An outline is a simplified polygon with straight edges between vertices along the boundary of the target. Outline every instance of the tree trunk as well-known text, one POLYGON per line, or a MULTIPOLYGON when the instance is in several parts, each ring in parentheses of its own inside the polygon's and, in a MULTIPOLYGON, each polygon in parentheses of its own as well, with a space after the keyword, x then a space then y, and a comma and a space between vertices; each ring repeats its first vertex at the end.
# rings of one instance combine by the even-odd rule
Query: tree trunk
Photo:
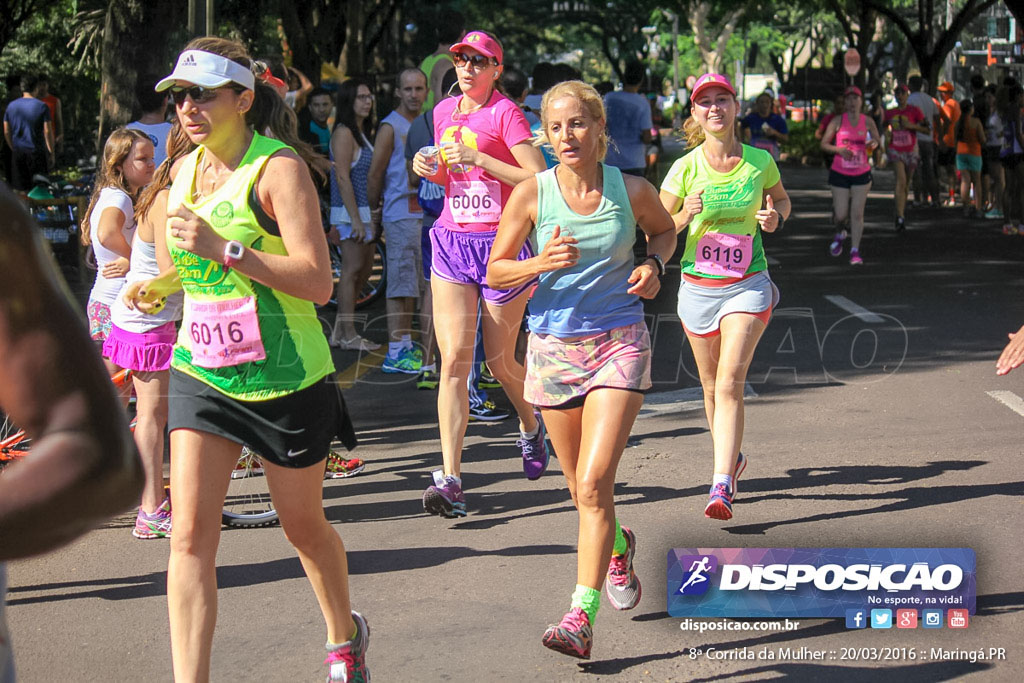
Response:
POLYGON ((969 23, 994 4, 997 0, 968 0, 957 9, 948 28, 940 31, 935 28, 936 4, 937 0, 917 0, 918 26, 916 32, 900 13, 880 0, 862 0, 866 6, 869 6, 894 24, 907 38, 913 48, 921 73, 928 81, 930 90, 934 93, 941 68, 946 57, 954 47, 957 40, 969 23))
POLYGON ((347 77, 358 75, 364 73, 365 69, 364 53, 366 12, 362 2, 348 2, 346 7, 345 40, 338 66, 340 72, 347 77))
POLYGON ((714 33, 709 32, 708 18, 713 7, 711 2, 707 0, 702 0, 691 5, 688 14, 689 21, 693 32, 694 41, 701 56, 702 63, 708 73, 722 73, 726 47, 729 39, 734 32, 739 21, 745 12, 745 8, 741 7, 734 9, 725 16, 720 24, 714 28, 714 33))
POLYGON ((167 27, 176 25, 184 19, 179 3, 161 2, 148 2, 144 0, 111 0, 107 9, 103 38, 101 64, 101 102, 97 153, 101 151, 105 140, 114 129, 129 122, 136 106, 135 90, 140 77, 164 75, 170 71, 173 60, 167 40, 167 27))

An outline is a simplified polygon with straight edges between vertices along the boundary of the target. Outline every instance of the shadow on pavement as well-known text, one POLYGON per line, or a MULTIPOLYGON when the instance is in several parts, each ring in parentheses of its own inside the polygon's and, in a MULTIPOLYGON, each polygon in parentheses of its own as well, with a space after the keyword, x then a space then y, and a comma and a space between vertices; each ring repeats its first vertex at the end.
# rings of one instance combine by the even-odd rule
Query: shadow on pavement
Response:
POLYGON ((824 513, 805 517, 772 522, 727 527, 723 530, 735 534, 764 534, 767 530, 781 526, 891 512, 908 510, 993 496, 1024 496, 1024 482, 1010 482, 1001 484, 957 485, 920 487, 876 494, 833 494, 811 495, 783 494, 761 497, 767 499, 839 501, 861 501, 899 499, 873 508, 824 513))
MULTIPOLYGON (((350 575, 373 574, 433 567, 461 559, 491 556, 514 557, 575 554, 575 547, 567 545, 532 545, 485 550, 457 546, 351 551, 347 552, 350 575)), ((57 594, 8 599, 7 605, 34 604, 92 598, 116 601, 161 596, 165 595, 166 573, 161 571, 137 576, 16 586, 8 589, 9 597, 19 593, 43 591, 61 591, 57 594)), ((306 577, 297 556, 258 563, 221 566, 217 567, 218 589, 252 586, 306 577)))

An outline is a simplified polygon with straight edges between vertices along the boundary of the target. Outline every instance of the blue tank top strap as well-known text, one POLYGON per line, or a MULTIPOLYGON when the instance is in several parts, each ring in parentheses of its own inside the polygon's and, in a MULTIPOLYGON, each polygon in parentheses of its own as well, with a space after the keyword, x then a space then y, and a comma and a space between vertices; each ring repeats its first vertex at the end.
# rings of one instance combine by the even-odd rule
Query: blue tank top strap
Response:
MULTIPOLYGON (((362 143, 359 147, 359 157, 354 165, 350 167, 349 174, 355 195, 357 206, 362 207, 369 206, 367 191, 368 175, 372 159, 373 147, 361 132, 362 143)), ((330 178, 331 206, 343 208, 344 204, 338 187, 336 174, 332 170, 330 178)), ((334 163, 333 149, 330 149, 329 158, 334 163)))

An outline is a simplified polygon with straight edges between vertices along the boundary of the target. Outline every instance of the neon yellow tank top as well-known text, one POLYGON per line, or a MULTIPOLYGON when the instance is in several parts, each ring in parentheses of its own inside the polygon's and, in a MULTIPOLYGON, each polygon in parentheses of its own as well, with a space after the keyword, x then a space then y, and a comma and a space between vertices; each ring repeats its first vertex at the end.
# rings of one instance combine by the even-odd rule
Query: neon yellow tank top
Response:
POLYGON ((431 73, 435 65, 442 59, 446 59, 450 62, 453 61, 451 55, 446 53, 439 54, 432 54, 425 58, 421 63, 419 69, 427 76, 428 86, 427 94, 422 111, 424 112, 431 111, 435 103, 434 93, 430 86, 430 81, 431 73))
MULTIPOLYGON (((185 317, 172 358, 172 368, 185 373, 236 399, 250 401, 268 400, 293 393, 308 387, 334 371, 330 351, 312 302, 287 295, 252 280, 235 269, 225 270, 221 264, 177 248, 168 228, 166 232, 167 243, 185 291, 185 317), (212 303, 233 307, 235 301, 254 300, 260 340, 265 353, 265 358, 217 367, 199 366, 193 357, 193 343, 209 342, 209 331, 192 325, 190 312, 212 303)), ((207 197, 193 201, 195 176, 206 149, 201 146, 186 157, 171 187, 168 202, 169 212, 183 205, 204 220, 224 239, 240 241, 247 249, 281 255, 287 254, 283 240, 260 226, 248 202, 253 186, 271 155, 288 147, 279 141, 254 133, 249 149, 227 182, 207 197)), ((224 331, 215 329, 214 336, 219 333, 224 341, 224 331)))

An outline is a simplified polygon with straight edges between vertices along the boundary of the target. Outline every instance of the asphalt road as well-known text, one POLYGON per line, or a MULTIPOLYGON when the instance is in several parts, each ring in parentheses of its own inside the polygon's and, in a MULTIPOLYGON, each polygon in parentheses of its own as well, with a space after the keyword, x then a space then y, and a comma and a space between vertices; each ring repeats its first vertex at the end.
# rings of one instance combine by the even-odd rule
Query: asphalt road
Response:
MULTIPOLYGON (((544 627, 564 614, 574 585, 576 518, 557 463, 536 483, 522 477, 513 423, 469 426, 464 473, 470 516, 457 522, 424 516, 419 497, 440 461, 434 392, 416 391, 412 379, 380 374, 377 359, 338 352, 336 360, 355 384, 345 392, 358 429, 367 470, 353 479, 325 483, 324 508, 348 545, 354 603, 373 629, 368 659, 375 681, 691 680, 1018 681, 1024 668, 1024 552, 1019 541, 1024 485, 1019 466, 1024 417, 1003 402, 1024 395, 1024 370, 997 379, 994 364, 1008 332, 1024 323, 1021 266, 1024 238, 1002 236, 994 222, 966 221, 957 209, 910 210, 906 234, 892 232, 891 173, 879 172, 869 202, 863 268, 828 256, 830 201, 822 170, 784 167, 782 176, 794 199, 794 214, 783 233, 764 239, 782 299, 751 370, 744 449, 750 459, 731 522, 710 522, 702 514, 712 469, 710 439, 700 404, 693 361, 674 314, 678 267, 669 272, 661 295, 648 308, 654 334, 655 386, 633 431, 616 484, 618 516, 639 535, 636 567, 645 591, 637 610, 618 614, 605 603, 596 623, 593 659, 585 664, 547 650, 539 643, 544 627), (780 632, 685 632, 666 612, 666 553, 673 547, 792 547, 971 547, 978 557, 978 611, 967 630, 847 631, 842 620, 800 620, 798 629, 780 632), (971 650, 1006 647, 1005 661, 936 661, 930 648, 971 650), (921 648, 929 657, 869 662, 861 648, 921 648), (799 660, 795 653, 804 647, 840 653, 853 648, 852 659, 799 660), (764 651, 776 659, 740 659, 764 651)), ((22 681, 167 681, 171 676, 164 584, 168 543, 133 540, 126 515, 58 553, 10 567, 9 617, 22 681)), ((298 561, 279 528, 224 531, 219 558, 219 619, 214 648, 213 680, 323 681, 323 623, 298 561)), ((381 317, 367 334, 383 340, 381 317)))

